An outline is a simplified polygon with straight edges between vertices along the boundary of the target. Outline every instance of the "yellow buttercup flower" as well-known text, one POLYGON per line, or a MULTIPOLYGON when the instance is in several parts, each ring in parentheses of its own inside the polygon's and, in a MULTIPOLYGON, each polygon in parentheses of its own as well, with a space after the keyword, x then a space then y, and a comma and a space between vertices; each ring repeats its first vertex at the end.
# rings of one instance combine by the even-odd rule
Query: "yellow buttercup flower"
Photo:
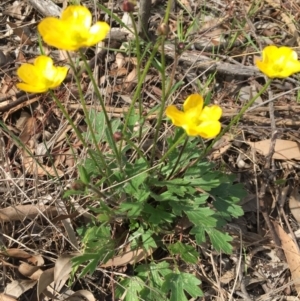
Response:
POLYGON ((285 46, 279 47, 272 45, 264 48, 262 52, 262 60, 258 60, 255 62, 260 71, 266 75, 271 78, 285 78, 295 73, 300 72, 300 62, 298 61, 298 57, 296 52, 290 48, 285 46))
POLYGON ((202 97, 198 94, 191 94, 185 101, 183 107, 183 111, 178 110, 175 105, 168 106, 166 110, 166 115, 171 119, 173 124, 183 128, 189 136, 200 136, 207 139, 212 138, 216 136, 220 133, 221 128, 221 124, 219 121, 222 115, 222 109, 217 105, 215 105, 208 107, 207 106, 203 108, 204 102, 202 97))
POLYGON ((92 16, 90 12, 86 7, 78 5, 70 5, 63 11, 60 19, 52 17, 47 17, 40 22, 37 29, 46 43, 59 49, 74 51, 82 47, 87 47, 95 45, 106 37, 110 29, 109 25, 105 22, 97 22, 92 26, 92 16))
POLYGON ((58 87, 66 77, 68 71, 68 67, 55 67, 51 58, 45 55, 41 55, 36 58, 33 64, 26 63, 21 65, 17 70, 17 74, 23 82, 17 84, 17 87, 21 90, 28 92, 37 93, 41 93, 45 92, 49 89, 52 89, 58 87))

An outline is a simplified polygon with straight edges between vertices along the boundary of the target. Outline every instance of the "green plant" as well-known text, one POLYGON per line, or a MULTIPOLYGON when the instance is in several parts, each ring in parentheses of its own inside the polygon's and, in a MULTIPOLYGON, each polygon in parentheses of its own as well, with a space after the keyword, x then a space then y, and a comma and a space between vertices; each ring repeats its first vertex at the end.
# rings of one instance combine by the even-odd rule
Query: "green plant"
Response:
MULTIPOLYGON (((234 176, 225 174, 214 169, 214 164, 205 160, 198 139, 180 139, 183 134, 182 129, 177 129, 175 136, 168 137, 166 149, 173 149, 163 161, 159 160, 153 167, 149 166, 149 160, 145 154, 130 160, 127 154, 136 150, 129 144, 124 144, 121 155, 123 164, 123 170, 119 171, 111 155, 106 155, 105 159, 108 163, 107 167, 111 172, 104 178, 99 179, 99 174, 91 158, 86 159, 80 171, 80 180, 86 188, 85 192, 89 194, 92 190, 95 199, 99 199, 98 208, 91 208, 96 214, 93 224, 82 228, 80 233, 84 247, 83 254, 75 258, 74 262, 77 267, 81 265, 86 266, 81 271, 81 277, 88 273, 93 273, 99 263, 105 263, 116 256, 120 240, 128 248, 133 251, 143 249, 150 254, 154 251, 159 249, 173 257, 172 268, 169 261, 164 260, 157 264, 155 257, 145 258, 145 264, 136 264, 134 277, 120 277, 116 295, 120 297, 126 292, 126 300, 188 300, 184 291, 193 297, 201 296, 203 292, 199 288, 200 280, 192 275, 180 270, 175 258, 187 264, 197 264, 200 255, 195 246, 199 246, 208 241, 212 242, 212 247, 218 252, 231 253, 230 236, 222 231, 224 225, 232 219, 243 214, 242 208, 238 205, 240 199, 245 196, 245 192, 241 184, 234 184, 234 176), (171 235, 177 240, 180 231, 177 225, 186 217, 189 221, 187 228, 181 230, 187 232, 196 241, 194 246, 187 241, 175 241, 163 239, 167 235, 171 235), (113 223, 120 219, 125 227, 127 240, 123 242, 124 237, 111 237, 113 223), (103 196, 96 193, 102 187, 107 187, 102 190, 103 196), (93 185, 97 190, 91 189, 93 185)), ((96 119, 91 123, 95 124, 95 134, 104 118, 102 112, 94 113, 90 117, 96 119)), ((102 137, 98 137, 100 141, 109 143, 109 134, 104 131, 102 137)), ((110 121, 117 131, 120 124, 118 118, 110 121)), ((130 134, 130 128, 126 134, 130 134)))

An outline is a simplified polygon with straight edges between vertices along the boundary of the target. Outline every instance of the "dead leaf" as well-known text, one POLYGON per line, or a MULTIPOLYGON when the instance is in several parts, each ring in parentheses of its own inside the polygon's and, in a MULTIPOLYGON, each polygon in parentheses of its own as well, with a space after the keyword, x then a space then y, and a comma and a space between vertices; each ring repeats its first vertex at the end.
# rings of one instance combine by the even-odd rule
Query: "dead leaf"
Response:
POLYGON ((116 69, 109 71, 109 75, 113 77, 120 77, 124 76, 128 73, 128 69, 123 67, 123 68, 116 69))
POLYGON ((37 162, 36 159, 29 155, 28 154, 25 150, 22 151, 23 155, 23 162, 26 173, 33 175, 42 176, 46 176, 50 175, 56 177, 56 176, 60 177, 64 176, 64 172, 61 170, 54 167, 54 168, 47 166, 37 162))
POLYGON ((6 286, 5 291, 4 293, 10 296, 15 298, 19 298, 22 294, 30 289, 35 286, 36 282, 35 280, 14 280, 6 286))
POLYGON ((18 301, 16 299, 6 295, 7 294, 0 293, 0 300, 3 301, 18 301))
MULTIPOLYGON (((258 91, 257 86, 256 88, 255 84, 250 84, 252 85, 245 86, 240 89, 239 94, 239 100, 243 103, 249 102, 251 98, 255 95, 257 95, 258 91)), ((254 106, 258 105, 262 103, 262 98, 260 97, 258 97, 253 104, 253 106, 254 106)))
POLYGON ((223 153, 224 153, 230 148, 232 144, 231 141, 233 140, 233 136, 227 133, 221 137, 213 146, 213 151, 211 155, 210 156, 212 160, 215 160, 221 157, 223 153))
POLYGON ((35 266, 40 266, 44 265, 44 258, 39 254, 35 254, 37 255, 33 255, 28 259, 27 260, 28 262, 35 266))
POLYGON ((61 255, 57 260, 55 264, 54 271, 54 277, 55 289, 58 291, 62 290, 61 289, 69 278, 72 271, 72 264, 71 260, 73 257, 73 256, 65 254, 66 255, 61 255))
MULTIPOLYGON (((24 107, 28 107, 31 104, 39 100, 40 98, 40 96, 38 96, 23 102, 15 106, 7 112, 5 112, 3 116, 3 120, 6 121, 9 116, 15 112, 20 110, 20 109, 24 107)), ((1 107, 3 111, 3 107, 8 104, 6 103, 1 103, 0 109, 1 107)), ((14 91, 13 93, 15 94, 14 91)))
POLYGON ((147 252, 145 249, 141 248, 140 249, 134 250, 129 250, 122 254, 122 255, 114 257, 104 264, 101 264, 101 268, 102 267, 123 266, 129 264, 134 264, 146 258, 151 255, 154 251, 151 247, 147 252))
POLYGON ((30 265, 30 264, 23 262, 22 262, 19 267, 18 270, 22 275, 26 277, 31 279, 32 280, 38 280, 43 272, 39 267, 30 265))
POLYGON ((22 20, 26 17, 27 17, 30 12, 33 9, 29 6, 31 5, 27 5, 22 1, 15 1, 10 5, 8 6, 6 10, 4 10, 3 14, 6 15, 8 15, 14 18, 16 18, 20 20, 22 20), (22 11, 24 7, 25 10, 26 8, 26 12, 22 11))
POLYGON ((70 147, 69 149, 64 152, 64 154, 66 157, 65 164, 70 168, 74 167, 75 165, 75 158, 74 153, 70 147))
POLYGON ((30 31, 28 26, 23 26, 21 27, 16 24, 12 22, 7 21, 7 24, 12 28, 14 35, 18 36, 22 45, 34 45, 34 43, 30 40, 29 35, 30 35, 30 31))
POLYGON ((53 217, 57 215, 57 211, 55 207, 53 206, 49 206, 43 205, 39 206, 35 205, 18 205, 18 206, 3 208, 5 209, 0 209, 0 222, 6 222, 20 220, 22 221, 23 219, 28 218, 32 219, 39 215, 41 211, 42 212, 46 215, 51 215, 49 216, 53 217))
MULTIPOLYGON (((28 145, 29 140, 36 134, 37 122, 36 118, 27 116, 27 117, 24 122, 22 129, 22 131, 19 137, 23 144, 28 145)), ((34 141, 32 144, 34 145, 34 141)))
POLYGON ((223 284, 227 284, 232 281, 235 277, 235 271, 236 270, 232 269, 227 271, 220 277, 220 282, 223 284))
POLYGON ((116 62, 118 68, 122 68, 124 66, 125 62, 126 62, 123 54, 121 53, 117 53, 115 58, 116 62))
POLYGON ((290 196, 289 201, 289 207, 291 211, 292 214, 298 223, 300 223, 300 197, 298 192, 298 188, 296 186, 290 196))
POLYGON ((49 268, 51 269, 46 270, 41 274, 37 284, 37 294, 39 300, 42 293, 45 293, 45 291, 50 284, 54 281, 54 268, 49 268))
POLYGON ((281 226, 274 222, 273 223, 274 227, 281 241, 282 247, 284 251, 287 262, 289 266, 289 267, 295 287, 299 295, 300 291, 300 255, 298 251, 298 249, 293 240, 281 227, 281 226))
MULTIPOLYGON (((296 160, 300 160, 300 144, 296 142, 287 140, 276 139, 275 146, 275 151, 272 158, 274 159, 285 160, 289 160, 293 159, 296 160)), ((257 142, 246 142, 253 148, 260 153, 265 156, 269 154, 269 152, 271 141, 270 139, 266 140, 265 140, 257 142)))
POLYGON ((127 76, 125 80, 124 78, 124 87, 125 91, 130 92, 133 88, 137 81, 137 70, 138 69, 134 68, 133 69, 127 76))
POLYGON ((20 116, 16 122, 15 126, 18 130, 22 131, 23 130, 25 126, 28 121, 28 118, 29 120, 31 116, 28 112, 24 111, 21 111, 21 112, 20 116))
POLYGON ((0 255, 7 257, 11 257, 23 259, 27 259, 31 257, 32 255, 21 249, 15 248, 10 248, 12 249, 8 249, 2 252, 0 252, 0 255))
POLYGON ((132 68, 134 69, 129 73, 124 81, 126 83, 131 83, 135 80, 137 79, 137 70, 136 68, 132 68))
POLYGON ((80 290, 76 292, 71 296, 66 299, 62 300, 65 301, 86 301, 84 300, 90 301, 94 301, 96 300, 93 294, 90 292, 86 290, 80 290))

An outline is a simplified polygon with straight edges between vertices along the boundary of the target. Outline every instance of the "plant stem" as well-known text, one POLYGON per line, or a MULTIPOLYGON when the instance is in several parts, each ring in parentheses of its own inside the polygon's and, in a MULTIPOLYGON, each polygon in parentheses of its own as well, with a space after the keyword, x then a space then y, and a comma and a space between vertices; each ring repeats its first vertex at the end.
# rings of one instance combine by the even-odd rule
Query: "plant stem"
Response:
POLYGON ((148 24, 151 12, 151 0, 141 0, 140 2, 138 28, 139 34, 142 38, 147 39, 148 39, 148 24))
POLYGON ((90 152, 90 150, 85 140, 75 124, 74 123, 72 119, 70 117, 68 113, 65 108, 56 96, 52 90, 49 90, 50 95, 51 95, 59 109, 60 109, 64 116, 75 131, 77 137, 79 138, 83 145, 87 150, 87 151, 92 159, 98 167, 98 169, 101 175, 106 177, 109 178, 108 175, 103 173, 103 169, 106 171, 107 169, 102 167, 107 165, 104 158, 103 157, 102 153, 99 154, 99 156, 102 166, 98 166, 97 161, 92 152, 90 152))
POLYGON ((169 17, 171 10, 173 2, 173 0, 168 0, 167 5, 167 6, 164 18, 164 23, 167 24, 168 24, 169 20, 169 17))
POLYGON ((207 154, 212 148, 215 143, 226 133, 227 133, 234 124, 238 123, 238 122, 243 115, 253 104, 257 99, 259 97, 267 90, 270 85, 272 81, 272 79, 269 79, 265 84, 261 90, 249 101, 231 121, 220 133, 214 140, 204 151, 200 158, 202 158, 207 155, 207 154))
POLYGON ((171 152, 172 154, 172 152, 182 141, 186 136, 186 133, 183 133, 172 145, 162 157, 159 161, 157 165, 158 166, 168 157, 171 152))
POLYGON ((189 140, 189 138, 187 135, 186 138, 179 154, 172 170, 170 174, 168 175, 167 180, 169 180, 174 173, 181 158, 184 152, 186 146, 189 140))
MULTIPOLYGON (((112 144, 112 149, 117 160, 119 166, 119 170, 122 171, 122 160, 117 148, 116 143, 113 138, 113 134, 111 125, 110 120, 107 113, 103 99, 100 93, 97 85, 92 72, 89 65, 86 60, 84 55, 81 49, 79 51, 81 59, 83 60, 85 67, 89 77, 90 78, 94 88, 95 93, 100 103, 104 116, 109 136, 111 137, 112 144)), ((87 119, 88 126, 91 126, 90 119, 88 118, 88 114, 86 106, 84 99, 80 98, 83 108, 84 113, 87 119)), ((94 132, 91 127, 91 131, 93 139, 94 141, 94 132)), ((101 152, 100 149, 99 152, 101 152)), ((96 137, 95 140, 96 142, 96 137)))
MULTIPOLYGON (((160 40, 158 39, 152 50, 151 54, 148 60, 147 61, 142 73, 138 79, 137 87, 133 96, 132 101, 126 114, 123 128, 122 133, 124 136, 128 125, 129 121, 136 102, 141 96, 141 92, 145 79, 153 60, 155 56, 158 51, 160 44, 160 40)), ((122 146, 123 145, 122 140, 119 148, 119 152, 121 152, 122 146)))
POLYGON ((158 138, 162 121, 165 108, 166 98, 166 84, 165 67, 166 69, 165 55, 164 48, 165 36, 163 35, 161 39, 161 75, 162 95, 161 104, 156 124, 154 138, 154 142, 151 153, 150 162, 150 167, 151 165, 152 167, 155 156, 156 148, 157 148, 158 138))
MULTIPOLYGON (((137 72, 137 77, 139 80, 141 73, 141 65, 142 59, 141 55, 140 42, 139 35, 134 18, 133 14, 130 11, 130 16, 134 32, 135 36, 136 50, 137 64, 136 68, 137 72)), ((140 98, 139 98, 139 115, 141 118, 143 109, 142 103, 142 99, 140 98)), ((142 126, 140 126, 139 131, 139 135, 138 142, 142 141, 141 140, 142 132, 142 126)))

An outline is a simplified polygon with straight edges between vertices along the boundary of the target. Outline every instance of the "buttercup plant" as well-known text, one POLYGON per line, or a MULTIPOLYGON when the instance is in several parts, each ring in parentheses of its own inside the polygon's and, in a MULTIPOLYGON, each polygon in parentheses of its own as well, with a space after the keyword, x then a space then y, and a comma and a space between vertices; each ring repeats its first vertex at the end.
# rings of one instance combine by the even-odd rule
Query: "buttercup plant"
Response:
POLYGON ((57 87, 62 83, 66 76, 69 68, 67 67, 56 67, 53 65, 53 61, 49 56, 41 55, 35 59, 34 64, 23 64, 17 69, 17 74, 22 81, 21 83, 17 83, 17 87, 21 90, 28 92, 35 93, 42 93, 48 91, 49 89, 53 89, 57 87))
POLYGON ((298 56, 296 52, 290 48, 285 46, 279 47, 271 45, 264 48, 262 52, 262 60, 256 60, 255 64, 259 69, 262 72, 270 78, 285 78, 290 76, 295 73, 300 72, 300 63, 298 60, 298 56))
POLYGON ((45 42, 49 45, 58 48, 58 49, 74 51, 84 47, 90 47, 105 39, 111 27, 105 22, 97 22, 92 26, 92 16, 90 11, 86 7, 78 5, 68 6, 63 12, 60 19, 49 17, 42 20, 38 26, 38 30, 45 42))
POLYGON ((215 105, 210 107, 203 107, 204 103, 203 97, 198 94, 193 94, 188 97, 185 101, 183 106, 184 112, 180 111, 173 105, 167 107, 166 111, 166 115, 171 119, 173 124, 183 128, 189 136, 198 136, 202 137, 206 139, 213 138, 219 134, 221 129, 221 124, 219 120, 222 114, 222 110, 219 106, 215 105))

